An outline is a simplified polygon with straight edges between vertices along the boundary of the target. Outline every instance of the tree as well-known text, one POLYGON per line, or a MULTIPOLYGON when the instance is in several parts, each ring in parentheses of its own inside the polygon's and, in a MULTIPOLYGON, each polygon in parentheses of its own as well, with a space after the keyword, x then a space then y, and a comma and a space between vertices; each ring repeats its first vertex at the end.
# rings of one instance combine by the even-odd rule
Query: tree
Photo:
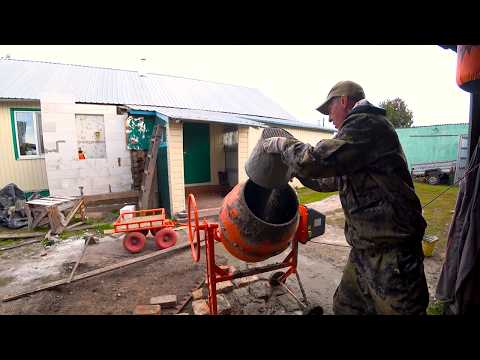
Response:
POLYGON ((411 127, 413 123, 413 113, 408 108, 406 104, 401 98, 396 98, 392 100, 387 99, 380 103, 379 106, 386 110, 386 116, 395 128, 404 128, 411 127))

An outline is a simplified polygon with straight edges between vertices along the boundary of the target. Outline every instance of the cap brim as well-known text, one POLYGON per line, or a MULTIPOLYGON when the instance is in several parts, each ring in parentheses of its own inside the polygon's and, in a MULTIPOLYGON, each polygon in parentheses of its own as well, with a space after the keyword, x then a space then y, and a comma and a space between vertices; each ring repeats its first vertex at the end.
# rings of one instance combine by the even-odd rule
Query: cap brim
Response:
POLYGON ((327 99, 326 101, 317 108, 317 112, 318 111, 325 115, 329 115, 329 113, 328 106, 331 99, 327 99))

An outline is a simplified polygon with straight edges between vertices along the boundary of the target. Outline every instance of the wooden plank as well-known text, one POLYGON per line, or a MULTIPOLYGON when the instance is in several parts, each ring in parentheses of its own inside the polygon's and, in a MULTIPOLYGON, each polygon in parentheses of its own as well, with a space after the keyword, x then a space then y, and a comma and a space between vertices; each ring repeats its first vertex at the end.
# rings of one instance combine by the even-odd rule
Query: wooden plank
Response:
POLYGON ((43 232, 29 232, 27 233, 14 233, 0 234, 0 239, 14 239, 27 238, 31 238, 41 236, 43 236, 47 233, 43 232))
MULTIPOLYGON (((93 225, 89 225, 77 226, 71 230, 74 231, 84 230, 96 228, 97 225, 91 224, 93 225)), ((70 230, 69 228, 68 230, 70 230)))
MULTIPOLYGON (((70 281, 73 282, 88 278, 122 268, 137 263, 163 255, 178 251, 183 249, 190 248, 190 243, 186 241, 186 243, 163 250, 158 250, 149 254, 124 261, 98 269, 77 275, 70 281)), ((12 295, 5 296, 1 301, 6 302, 31 294, 65 284, 67 283, 68 279, 59 280, 47 283, 33 289, 12 295)), ((202 240, 201 244, 202 248, 205 244, 202 240)))
POLYGON ((103 194, 93 195, 88 195, 84 196, 85 203, 88 205, 93 205, 93 204, 98 202, 115 200, 130 199, 135 199, 135 203, 138 197, 138 193, 135 191, 130 191, 126 192, 116 192, 103 194))
POLYGON ((149 208, 149 201, 155 172, 156 162, 158 154, 158 142, 161 135, 162 127, 160 124, 156 124, 154 129, 149 150, 147 157, 145 161, 144 170, 144 174, 142 177, 141 192, 139 196, 139 209, 145 209, 149 208))
POLYGON ((27 203, 30 205, 35 205, 48 206, 61 204, 67 201, 59 200, 52 201, 40 200, 34 200, 27 203))
POLYGON ((78 222, 76 223, 66 227, 66 230, 70 230, 75 227, 79 226, 83 224, 83 222, 78 222))
POLYGON ((83 205, 84 207, 84 203, 83 199, 79 199, 78 202, 70 212, 65 220, 62 224, 67 227, 69 223, 74 216, 80 209, 83 205))
POLYGON ((23 243, 12 245, 12 246, 0 248, 0 251, 5 251, 16 248, 31 244, 41 242, 43 238, 43 235, 42 237, 34 240, 22 242, 23 243))

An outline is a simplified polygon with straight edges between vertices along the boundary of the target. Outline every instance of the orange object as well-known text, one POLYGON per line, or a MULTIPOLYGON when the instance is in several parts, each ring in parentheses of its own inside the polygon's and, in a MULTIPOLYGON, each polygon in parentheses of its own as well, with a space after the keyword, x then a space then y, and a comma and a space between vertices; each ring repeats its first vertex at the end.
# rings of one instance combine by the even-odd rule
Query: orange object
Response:
MULTIPOLYGON (((176 222, 166 218, 164 207, 155 209, 141 210, 136 211, 122 212, 113 225, 114 227, 114 233, 127 233, 127 238, 132 232, 141 234, 146 236, 150 230, 154 234, 157 246, 162 249, 172 246, 176 243, 177 237, 176 233, 168 231, 162 231, 165 229, 171 229, 176 226, 176 222)), ((132 252, 132 247, 129 243, 123 245, 128 251, 132 252)), ((137 243, 138 241, 137 237, 133 238, 137 243)), ((143 250, 142 246, 139 251, 143 250)))
POLYGON ((217 314, 217 283, 281 269, 286 268, 287 270, 276 280, 285 284, 287 277, 297 272, 298 246, 298 242, 294 237, 291 241, 291 251, 282 262, 235 272, 229 267, 227 269, 219 267, 215 262, 215 241, 221 241, 225 244, 219 231, 219 225, 215 223, 210 225, 205 219, 202 223, 198 221, 198 212, 194 196, 191 193, 188 198, 188 236, 192 251, 192 256, 195 262, 198 262, 200 258, 200 248, 201 242, 200 231, 204 232, 204 240, 206 247, 207 283, 208 289, 208 300, 209 312, 212 316, 217 314))
POLYGON ((281 269, 286 271, 275 273, 275 282, 284 284, 289 275, 295 274, 306 303, 306 295, 297 272, 298 252, 298 242, 306 243, 310 238, 324 234, 325 226, 325 216, 314 210, 298 204, 298 200, 294 191, 289 186, 272 195, 271 191, 260 187, 249 180, 245 183, 238 184, 225 198, 220 214, 220 225, 216 223, 208 223, 207 220, 199 221, 198 212, 194 195, 189 194, 187 207, 188 211, 188 237, 191 247, 194 262, 199 262, 201 242, 205 242, 206 254, 208 297, 209 314, 217 315, 217 283, 232 280, 281 269), (221 242, 230 254, 239 259, 250 262, 260 261, 278 254, 286 249, 290 244, 291 250, 283 261, 239 271, 233 271, 231 267, 223 268, 216 265, 215 258, 215 241, 221 242), (267 214, 265 204, 270 204, 281 211, 267 214), (280 223, 273 223, 262 220, 259 216, 273 220, 280 221, 280 223), (200 231, 204 231, 204 237, 200 236, 200 231))
POLYGON ((227 251, 238 259, 248 262, 258 262, 263 261, 284 251, 289 245, 295 235, 299 223, 298 206, 298 199, 293 189, 289 186, 283 188, 279 198, 281 203, 276 205, 281 211, 276 223, 264 221, 265 216, 264 209, 260 205, 267 203, 270 191, 255 184, 250 179, 246 182, 236 185, 225 198, 220 211, 220 238, 227 251))
POLYGON ((458 86, 462 89, 468 92, 476 92, 480 91, 480 45, 457 45, 457 64, 456 81, 458 86))
POLYGON ((79 151, 79 155, 77 156, 79 156, 79 160, 83 160, 86 159, 85 154, 83 152, 79 151))

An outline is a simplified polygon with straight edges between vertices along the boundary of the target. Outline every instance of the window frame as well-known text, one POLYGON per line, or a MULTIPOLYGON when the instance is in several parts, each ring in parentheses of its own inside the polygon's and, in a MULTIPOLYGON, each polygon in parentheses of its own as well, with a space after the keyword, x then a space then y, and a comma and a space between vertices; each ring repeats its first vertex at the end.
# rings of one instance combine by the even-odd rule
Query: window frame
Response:
POLYGON ((38 136, 44 136, 38 133, 38 117, 37 113, 41 115, 41 109, 37 108, 10 108, 11 116, 11 120, 13 140, 14 151, 15 159, 18 160, 41 159, 45 158, 45 149, 41 149, 43 153, 40 152, 40 142, 38 136), (20 155, 20 148, 17 135, 18 131, 16 117, 16 113, 20 112, 25 112, 34 113, 34 125, 33 123, 35 140, 38 151, 38 155, 20 155))

